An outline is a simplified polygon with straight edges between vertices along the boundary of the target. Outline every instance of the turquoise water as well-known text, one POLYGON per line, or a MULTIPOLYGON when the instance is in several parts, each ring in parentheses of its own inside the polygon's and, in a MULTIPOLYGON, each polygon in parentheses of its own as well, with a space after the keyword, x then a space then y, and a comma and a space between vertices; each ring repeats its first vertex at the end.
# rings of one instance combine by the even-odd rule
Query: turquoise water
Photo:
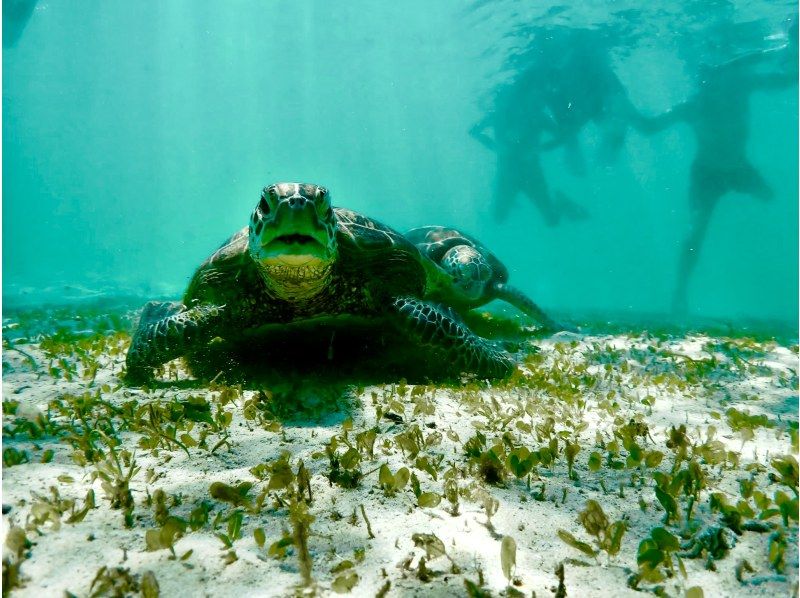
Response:
POLYGON ((426 224, 452 224, 481 238, 509 267, 513 281, 546 309, 572 319, 646 317, 672 323, 707 317, 733 322, 770 321, 796 328, 798 308, 797 10, 790 2, 473 2, 185 1, 37 3, 4 0, 3 103, 3 295, 5 304, 63 301, 98 295, 180 296, 195 267, 234 231, 244 226, 264 184, 295 179, 327 185, 337 205, 361 211, 401 230, 426 224), (707 195, 728 184, 711 214, 681 306, 676 299, 680 258, 697 214, 690 209, 690 179, 698 159, 702 166, 695 192, 707 195), (538 163, 554 210, 541 209, 513 186, 538 163), (688 101, 692 113, 671 123, 662 115, 688 101), (497 147, 484 147, 475 129, 489 122, 485 132, 497 147), (738 161, 719 162, 741 150, 738 161))

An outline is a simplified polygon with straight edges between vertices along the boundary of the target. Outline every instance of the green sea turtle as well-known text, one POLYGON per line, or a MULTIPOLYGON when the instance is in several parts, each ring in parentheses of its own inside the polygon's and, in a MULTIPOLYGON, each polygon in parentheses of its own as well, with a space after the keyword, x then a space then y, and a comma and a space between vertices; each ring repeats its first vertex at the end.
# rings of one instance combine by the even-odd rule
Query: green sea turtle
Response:
POLYGON ((192 363, 210 352, 213 345, 239 346, 250 352, 261 331, 288 328, 298 323, 317 322, 323 325, 342 319, 367 321, 383 334, 389 329, 396 338, 404 337, 424 349, 433 362, 452 366, 456 373, 465 372, 496 379, 510 374, 515 366, 509 354, 491 342, 474 334, 450 308, 426 301, 428 261, 410 241, 383 224, 352 211, 333 207, 327 189, 313 184, 281 183, 265 187, 247 226, 233 235, 197 269, 181 302, 151 302, 146 305, 127 354, 127 378, 132 382, 148 380, 158 366, 183 355, 192 363))
POLYGON ((495 299, 507 302, 536 320, 548 330, 574 330, 552 320, 543 310, 521 291, 508 285, 509 272, 496 256, 474 238, 455 229, 439 226, 425 226, 410 230, 405 235, 430 261, 426 263, 428 281, 425 298, 451 306, 460 313, 479 307, 495 299))

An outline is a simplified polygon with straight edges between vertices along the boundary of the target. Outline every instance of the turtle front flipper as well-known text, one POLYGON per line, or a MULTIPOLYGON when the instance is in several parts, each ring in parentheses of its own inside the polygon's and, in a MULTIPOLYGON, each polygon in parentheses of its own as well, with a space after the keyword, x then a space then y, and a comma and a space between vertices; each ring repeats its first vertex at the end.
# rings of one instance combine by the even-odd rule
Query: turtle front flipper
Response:
POLYGON ((214 337, 220 329, 221 315, 224 307, 214 305, 202 304, 189 308, 179 302, 150 302, 144 306, 139 325, 133 337, 126 359, 126 380, 136 384, 152 378, 153 369, 206 343, 214 337))
POLYGON ((502 283, 498 283, 494 285, 492 294, 494 298, 502 300, 512 305, 524 313, 537 321, 546 329, 552 331, 561 331, 578 332, 577 329, 571 326, 561 324, 552 319, 531 299, 520 290, 514 287, 502 283))
POLYGON ((495 378, 503 378, 511 374, 515 368, 515 364, 510 355, 496 347, 486 340, 476 335, 447 310, 412 297, 396 297, 391 302, 391 310, 398 315, 401 326, 415 341, 444 355, 448 364, 482 377, 495 378))

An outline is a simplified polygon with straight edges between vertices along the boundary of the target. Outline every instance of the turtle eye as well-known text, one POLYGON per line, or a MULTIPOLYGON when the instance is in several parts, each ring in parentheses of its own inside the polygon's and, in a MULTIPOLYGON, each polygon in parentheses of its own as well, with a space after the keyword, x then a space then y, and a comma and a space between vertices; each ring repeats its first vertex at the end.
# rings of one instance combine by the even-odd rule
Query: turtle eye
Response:
POLYGON ((263 215, 267 215, 270 211, 270 207, 268 202, 266 198, 266 193, 262 195, 259 204, 259 208, 263 215))

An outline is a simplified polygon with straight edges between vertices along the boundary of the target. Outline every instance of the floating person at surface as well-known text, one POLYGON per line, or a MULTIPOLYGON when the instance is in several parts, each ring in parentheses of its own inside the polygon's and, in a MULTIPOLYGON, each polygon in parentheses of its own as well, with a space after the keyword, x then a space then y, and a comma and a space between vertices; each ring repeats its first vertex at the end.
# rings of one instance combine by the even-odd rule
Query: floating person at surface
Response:
POLYGON ((37 0, 3 0, 2 4, 3 48, 11 48, 15 46, 19 40, 32 14, 37 3, 37 0))
POLYGON ((522 194, 528 197, 537 208, 548 226, 555 226, 564 218, 576 220, 586 217, 585 210, 558 191, 551 192, 542 167, 540 158, 542 135, 545 130, 551 128, 551 122, 544 112, 542 102, 535 85, 527 83, 529 73, 524 73, 512 83, 502 88, 496 93, 494 110, 472 128, 470 134, 486 147, 495 152, 497 165, 494 186, 494 214, 498 223, 505 220, 517 195, 522 194), (492 135, 486 133, 491 128, 492 135))
MULTIPOLYGON (((789 33, 789 42, 778 50, 758 50, 715 65, 701 65, 697 72, 698 88, 689 99, 660 116, 644 121, 645 130, 655 131, 680 122, 687 123, 696 138, 696 152, 691 165, 689 195, 692 223, 681 248, 673 307, 675 313, 685 313, 687 309, 687 291, 711 217, 719 199, 730 192, 738 192, 766 201, 773 197, 773 190, 761 174, 748 159, 746 150, 749 134, 749 97, 754 91, 787 87, 797 82, 797 33, 796 21, 789 33)), ((732 40, 734 32, 741 38, 740 28, 728 23, 726 29, 717 35, 722 38, 721 45, 732 40)))
POLYGON ((534 40, 531 50, 537 54, 546 112, 552 117, 553 139, 544 144, 545 149, 564 146, 566 164, 573 174, 581 176, 585 173, 585 161, 578 136, 586 126, 594 122, 599 128, 601 138, 597 156, 601 164, 608 165, 616 160, 624 142, 627 131, 631 126, 638 127, 641 117, 631 102, 626 89, 613 68, 611 53, 613 48, 630 43, 630 39, 622 35, 620 26, 609 26, 593 29, 579 29, 560 27, 534 30, 534 40))
POLYGON ((551 192, 541 165, 540 154, 563 145, 567 167, 574 175, 585 175, 585 161, 578 136, 586 125, 593 122, 600 127, 602 139, 598 156, 605 165, 616 159, 630 125, 637 126, 641 118, 629 100, 625 89, 613 69, 608 51, 623 40, 612 27, 598 30, 557 28, 524 28, 520 33, 533 39, 526 49, 510 58, 508 64, 514 73, 511 81, 496 89, 493 110, 470 130, 473 136, 497 154, 497 172, 495 186, 495 207, 498 220, 502 220, 510 208, 509 195, 525 194, 534 202, 548 225, 555 226, 562 218, 577 219, 586 218, 586 210, 557 191, 551 192), (487 134, 488 129, 493 129, 493 137, 487 134))

